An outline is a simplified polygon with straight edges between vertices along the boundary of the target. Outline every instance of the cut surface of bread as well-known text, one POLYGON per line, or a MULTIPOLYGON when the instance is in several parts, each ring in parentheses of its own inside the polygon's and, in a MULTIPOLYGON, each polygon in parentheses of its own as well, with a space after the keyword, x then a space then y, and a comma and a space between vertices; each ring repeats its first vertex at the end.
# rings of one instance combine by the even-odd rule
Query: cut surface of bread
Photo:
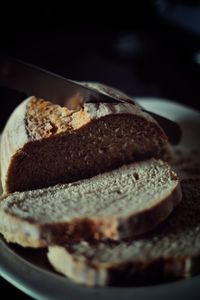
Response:
POLYGON ((0 209, 0 231, 9 242, 16 242, 24 246, 36 247, 40 247, 72 240, 91 239, 96 240, 109 239, 116 240, 143 233, 153 228, 165 219, 172 211, 181 199, 181 192, 178 179, 167 163, 165 163, 160 160, 151 159, 147 161, 128 165, 94 177, 73 183, 39 190, 24 192, 18 192, 4 197, 1 202, 0 209))
POLYGON ((169 217, 152 232, 125 242, 109 242, 89 243, 84 241, 74 244, 69 244, 65 247, 57 246, 53 246, 49 247, 48 258, 50 262, 57 271, 67 276, 77 282, 91 286, 116 285, 122 285, 124 284, 133 285, 137 282, 139 278, 143 278, 143 282, 147 283, 154 278, 158 281, 162 279, 188 277, 200 272, 200 178, 186 179, 182 181, 183 200, 169 217))
MULTIPOLYGON (((58 184, 71 182, 86 178, 89 178, 96 175, 135 161, 151 158, 160 158, 165 160, 169 156, 170 150, 167 138, 165 134, 154 119, 146 113, 135 103, 86 103, 71 109, 40 99, 34 97, 30 97, 19 105, 10 117, 6 125, 2 135, 1 152, 1 176, 4 193, 29 190, 52 186, 58 184)), ((93 88, 103 89, 104 93, 109 93, 116 94, 116 97, 126 97, 113 89, 107 89, 101 85, 93 85, 93 88)))

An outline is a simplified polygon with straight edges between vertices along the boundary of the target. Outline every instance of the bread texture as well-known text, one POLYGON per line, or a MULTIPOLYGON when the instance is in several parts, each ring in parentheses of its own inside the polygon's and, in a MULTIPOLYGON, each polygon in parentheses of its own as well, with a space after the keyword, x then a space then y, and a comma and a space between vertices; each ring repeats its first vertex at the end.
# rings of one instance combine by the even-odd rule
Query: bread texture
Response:
MULTIPOLYGON (((77 181, 77 180, 91 177, 129 163, 154 157, 165 160, 169 157, 170 149, 166 135, 154 119, 146 113, 133 101, 133 103, 85 103, 76 106, 70 109, 35 97, 30 97, 19 105, 10 117, 6 125, 2 135, 1 152, 1 172, 2 184, 4 193, 9 193, 17 191, 24 191, 47 187, 59 184, 77 181)), ((116 97, 124 99, 129 97, 118 91, 95 83, 89 86, 101 90, 105 93, 114 94, 116 97)))
POLYGON ((62 244, 66 242, 85 240, 119 240, 143 233, 152 229, 165 219, 167 218, 174 208, 181 201, 181 192, 178 179, 167 163, 165 163, 160 160, 151 159, 149 161, 134 163, 94 177, 69 184, 61 185, 39 190, 24 192, 18 192, 6 196, 2 199, 0 207, 0 231, 4 236, 8 242, 15 242, 27 247, 43 247, 54 244, 62 244))
POLYGON ((200 270, 200 204, 200 178, 182 180, 183 200, 169 217, 152 232, 128 241, 120 242, 110 242, 89 243, 85 241, 70 245, 69 242, 65 247, 57 246, 53 246, 49 247, 48 258, 53 267, 59 272, 67 276, 76 282, 91 286, 118 285, 133 285, 138 284, 138 280, 144 283, 158 282, 164 280, 186 277, 197 274, 200 270))

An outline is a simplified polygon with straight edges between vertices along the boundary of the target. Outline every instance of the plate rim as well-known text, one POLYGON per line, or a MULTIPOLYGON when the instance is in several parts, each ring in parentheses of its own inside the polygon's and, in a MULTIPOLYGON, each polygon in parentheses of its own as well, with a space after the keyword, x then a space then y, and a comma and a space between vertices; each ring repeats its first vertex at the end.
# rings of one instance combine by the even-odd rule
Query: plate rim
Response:
POLYGON ((200 275, 195 276, 190 278, 182 279, 168 283, 164 283, 150 286, 128 287, 89 287, 77 284, 65 277, 56 273, 48 271, 33 264, 19 255, 16 254, 0 236, 0 273, 3 278, 28 295, 35 299, 46 300, 56 299, 61 300, 66 299, 66 292, 68 293, 69 299, 83 299, 82 296, 86 296, 88 300, 94 299, 95 296, 98 299, 112 300, 127 299, 133 299, 133 295, 137 300, 148 299, 165 299, 163 293, 167 293, 166 299, 174 300, 179 298, 184 299, 185 292, 190 288, 200 293, 200 275), (50 279, 50 281, 56 280, 57 287, 48 284, 50 279), (31 270, 31 277, 27 278, 27 272, 31 270), (38 285, 38 278, 41 280, 42 284, 38 285), (60 295, 56 294, 59 289, 60 295), (13 260, 15 260, 13 265, 13 260))

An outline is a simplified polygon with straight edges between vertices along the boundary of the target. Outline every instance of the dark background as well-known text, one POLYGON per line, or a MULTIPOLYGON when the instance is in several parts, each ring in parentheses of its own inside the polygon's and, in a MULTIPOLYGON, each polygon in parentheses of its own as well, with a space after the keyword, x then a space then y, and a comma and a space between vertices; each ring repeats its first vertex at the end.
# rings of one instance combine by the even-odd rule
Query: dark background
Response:
MULTIPOLYGON (((24 4, 22 8, 15 8, 12 3, 7 11, 1 10, 0 15, 1 52, 8 54, 75 80, 92 81, 98 81, 118 88, 136 97, 141 96, 164 98, 177 101, 200 110, 200 5, 199 1, 146 1, 133 1, 130 7, 122 3, 116 4, 110 9, 102 3, 98 3, 93 7, 85 5, 83 9, 77 1, 76 7, 70 9, 67 3, 52 4, 46 1, 37 5, 30 2, 24 4)), ((0 88, 0 127, 2 128, 10 113, 17 104, 24 99, 22 95, 4 88, 0 88)), ((9 295, 13 292, 17 298, 23 299, 22 294, 0 279, 1 293, 9 295)))

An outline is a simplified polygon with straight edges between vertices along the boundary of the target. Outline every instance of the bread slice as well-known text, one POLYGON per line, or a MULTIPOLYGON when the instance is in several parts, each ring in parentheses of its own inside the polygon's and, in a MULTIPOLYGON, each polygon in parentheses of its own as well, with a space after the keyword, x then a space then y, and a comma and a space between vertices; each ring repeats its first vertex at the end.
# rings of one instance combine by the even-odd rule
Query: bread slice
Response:
POLYGON ((181 192, 178 179, 167 163, 153 159, 148 161, 139 163, 131 164, 101 175, 73 183, 49 188, 45 189, 25 192, 17 192, 3 198, 0 207, 0 231, 4 236, 8 242, 15 242, 24 246, 37 247, 44 247, 53 244, 57 244, 85 239, 87 240, 92 239, 97 240, 108 239, 117 240, 139 234, 150 230, 165 219, 172 211, 181 199, 181 192))
MULTIPOLYGON (((86 103, 82 105, 76 105, 71 109, 53 104, 44 100, 30 97, 19 105, 15 110, 8 121, 3 132, 1 147, 1 174, 4 193, 29 190, 52 186, 56 184, 71 182, 86 178, 89 178, 96 175, 135 161, 147 159, 152 157, 166 159, 170 152, 167 137, 156 121, 147 114, 143 112, 137 104, 133 103, 86 103)), ((115 90, 107 88, 101 85, 91 85, 95 88, 103 89, 103 93, 110 93, 124 99, 125 95, 115 90)))
POLYGON ((57 246, 53 246, 49 247, 48 258, 53 267, 59 272, 79 283, 91 286, 118 285, 128 285, 157 283, 162 280, 172 279, 191 276, 200 272, 200 178, 194 179, 186 179, 182 181, 183 196, 183 200, 165 222, 164 222, 152 232, 126 242, 109 242, 89 243, 84 241, 74 244, 69 244, 65 247, 57 246))

